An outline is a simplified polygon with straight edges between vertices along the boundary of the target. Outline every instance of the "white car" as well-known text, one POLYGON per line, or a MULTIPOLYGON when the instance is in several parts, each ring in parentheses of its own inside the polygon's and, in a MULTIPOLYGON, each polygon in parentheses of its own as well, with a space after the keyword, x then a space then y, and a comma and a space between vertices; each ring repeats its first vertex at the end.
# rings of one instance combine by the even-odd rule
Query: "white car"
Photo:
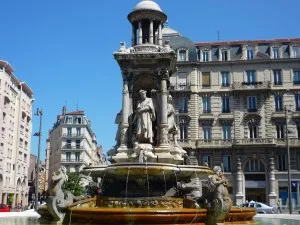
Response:
POLYGON ((262 214, 272 214, 277 213, 278 210, 277 207, 274 206, 274 207, 266 205, 266 204, 260 202, 256 202, 252 201, 251 202, 247 202, 241 205, 243 207, 247 207, 256 208, 256 212, 262 214))

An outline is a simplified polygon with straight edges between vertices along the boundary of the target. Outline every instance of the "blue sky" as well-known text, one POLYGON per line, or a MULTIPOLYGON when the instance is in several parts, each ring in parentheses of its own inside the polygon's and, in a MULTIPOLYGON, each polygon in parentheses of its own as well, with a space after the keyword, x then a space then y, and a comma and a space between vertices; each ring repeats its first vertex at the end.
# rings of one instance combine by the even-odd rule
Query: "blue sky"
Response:
MULTIPOLYGON (((121 77, 120 70, 113 57, 112 53, 118 49, 120 41, 124 40, 130 44, 131 27, 127 19, 128 15, 139 0, 112 0, 108 1, 100 0, 12 0, 6 1, 2 0, 0 18, 1 23, 0 40, 0 58, 9 61, 15 70, 16 76, 31 87, 35 95, 34 110, 38 107, 43 108, 44 112, 42 149, 41 158, 45 159, 45 141, 52 126, 56 119, 56 115, 61 113, 62 106, 66 105, 69 112, 77 109, 84 110, 87 116, 92 122, 92 127, 97 136, 98 143, 103 145, 105 152, 114 144, 116 128, 114 122, 115 116, 121 107, 121 77)), ((220 31, 220 40, 243 40, 285 38, 300 37, 299 16, 300 0, 294 0, 195 0, 157 0, 157 2, 168 16, 170 26, 195 42, 208 41, 217 41, 217 31, 220 31)), ((33 136, 31 149, 33 154, 37 154, 37 138, 33 136)), ((38 118, 34 117, 33 122, 33 133, 38 130, 38 118)))

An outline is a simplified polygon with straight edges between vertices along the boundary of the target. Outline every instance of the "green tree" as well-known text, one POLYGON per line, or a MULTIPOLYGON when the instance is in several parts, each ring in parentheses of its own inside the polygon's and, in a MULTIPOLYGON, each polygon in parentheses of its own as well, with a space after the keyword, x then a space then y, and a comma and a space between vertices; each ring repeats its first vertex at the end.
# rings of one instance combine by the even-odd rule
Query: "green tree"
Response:
POLYGON ((80 176, 78 172, 74 172, 72 173, 67 173, 68 177, 68 181, 65 181, 65 182, 62 187, 62 190, 65 191, 69 191, 75 196, 80 196, 84 194, 84 188, 80 183, 80 176))

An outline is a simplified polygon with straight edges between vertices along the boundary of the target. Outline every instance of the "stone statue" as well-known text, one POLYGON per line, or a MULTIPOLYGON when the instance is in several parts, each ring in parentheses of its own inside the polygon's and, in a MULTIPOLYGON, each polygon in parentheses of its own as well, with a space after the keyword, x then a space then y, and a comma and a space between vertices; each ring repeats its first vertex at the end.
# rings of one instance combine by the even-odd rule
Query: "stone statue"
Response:
POLYGON ((178 133, 177 124, 176 126, 175 117, 175 111, 172 100, 172 96, 170 94, 168 97, 168 103, 167 107, 168 111, 168 127, 169 133, 176 134, 178 133))
POLYGON ((146 97, 146 91, 144 90, 139 90, 140 100, 137 106, 134 122, 136 126, 136 141, 139 143, 153 143, 153 138, 154 134, 153 133, 153 129, 152 125, 156 118, 155 111, 152 99, 146 97))
POLYGON ((183 157, 187 152, 181 148, 177 141, 178 129, 175 120, 175 110, 173 105, 172 96, 170 95, 168 95, 168 103, 167 107, 168 111, 168 133, 173 136, 174 147, 173 145, 174 159, 177 160, 183 160, 183 157))
POLYGON ((232 202, 229 196, 228 191, 228 181, 225 177, 222 172, 221 167, 217 166, 216 165, 213 169, 214 174, 208 176, 208 188, 212 193, 213 191, 213 196, 210 200, 211 210, 212 208, 211 213, 208 217, 209 222, 210 221, 217 222, 224 220, 228 214, 231 208, 232 204, 232 202))
POLYGON ((116 116, 115 120, 115 124, 119 125, 118 126, 116 135, 115 139, 116 143, 116 146, 120 146, 121 140, 120 136, 122 135, 120 133, 121 131, 122 114, 122 109, 116 116))
MULTIPOLYGON (((68 180, 68 177, 66 173, 66 168, 62 166, 57 172, 53 172, 51 179, 50 194, 49 198, 47 200, 47 208, 49 212, 53 218, 53 220, 62 222, 64 218, 65 214, 65 210, 75 201, 83 200, 85 197, 81 196, 77 197, 73 195, 70 191, 63 192, 62 187, 63 183, 68 180)), ((41 211, 43 211, 43 208, 41 208, 41 211)))

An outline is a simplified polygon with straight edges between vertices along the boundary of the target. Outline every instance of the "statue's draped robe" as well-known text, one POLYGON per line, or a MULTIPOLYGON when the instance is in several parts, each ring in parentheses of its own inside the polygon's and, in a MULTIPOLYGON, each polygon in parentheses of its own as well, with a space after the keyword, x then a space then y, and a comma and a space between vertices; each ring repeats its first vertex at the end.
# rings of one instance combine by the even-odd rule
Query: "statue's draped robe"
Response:
POLYGON ((168 128, 169 132, 173 132, 177 130, 176 124, 175 121, 175 110, 172 104, 170 102, 168 105, 168 128))
POLYGON ((150 98, 146 98, 146 99, 139 103, 137 107, 137 108, 146 109, 148 109, 138 114, 137 117, 137 135, 139 139, 149 139, 152 143, 154 134, 153 135, 152 123, 155 119, 155 111, 152 99, 150 98))

